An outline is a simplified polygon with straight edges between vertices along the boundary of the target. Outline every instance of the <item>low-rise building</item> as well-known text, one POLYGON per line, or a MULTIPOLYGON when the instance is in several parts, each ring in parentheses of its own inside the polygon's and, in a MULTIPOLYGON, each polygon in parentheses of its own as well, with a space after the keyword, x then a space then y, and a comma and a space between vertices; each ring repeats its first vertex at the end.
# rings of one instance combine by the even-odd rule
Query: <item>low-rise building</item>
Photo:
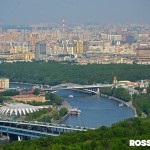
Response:
POLYGON ((7 78, 0 78, 0 88, 6 89, 9 88, 9 79, 7 78))

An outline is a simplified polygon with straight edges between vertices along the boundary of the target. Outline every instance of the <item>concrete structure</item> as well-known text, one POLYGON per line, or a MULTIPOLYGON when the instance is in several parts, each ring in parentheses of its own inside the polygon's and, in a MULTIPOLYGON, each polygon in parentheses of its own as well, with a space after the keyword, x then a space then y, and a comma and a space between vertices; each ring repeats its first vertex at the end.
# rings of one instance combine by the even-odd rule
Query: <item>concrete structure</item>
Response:
POLYGON ((5 78, 0 78, 0 88, 5 88, 3 89, 9 88, 9 79, 5 78))
MULTIPOLYGON (((48 24, 30 25, 24 28, 20 28, 20 26, 16 26, 16 29, 7 28, 8 30, 4 29, 2 33, 0 26, 0 58, 8 60, 13 60, 17 61, 24 60, 32 60, 31 56, 35 53, 35 46, 37 42, 44 41, 46 45, 46 55, 41 53, 38 54, 38 49, 36 52, 36 56, 38 56, 38 60, 43 59, 47 61, 48 60, 62 61, 56 57, 60 54, 74 54, 77 56, 78 62, 82 64, 93 63, 102 63, 106 64, 113 63, 132 63, 132 60, 136 62, 135 59, 135 49, 139 44, 145 45, 150 44, 150 27, 146 25, 135 25, 131 24, 127 25, 105 25, 99 24, 91 25, 75 24, 71 26, 68 24, 66 29, 65 23, 64 18, 61 24, 48 24), (114 61, 106 59, 105 58, 106 55, 112 59, 114 59, 114 61), (120 61, 120 56, 119 55, 127 55, 130 57, 123 56, 120 61), (130 56, 134 54, 134 57, 130 56)), ((141 57, 137 63, 142 64, 150 64, 150 62, 141 57)), ((66 56, 66 60, 70 59, 66 56)))
POLYGON ((34 32, 30 34, 30 38, 31 48, 32 51, 35 51, 35 45, 37 42, 39 38, 39 36, 38 38, 39 34, 35 32, 34 32))
POLYGON ((150 47, 140 47, 136 48, 136 56, 138 60, 150 60, 150 47))
POLYGON ((51 106, 34 106, 26 104, 20 103, 5 103, 5 106, 1 107, 0 108, 0 114, 1 116, 5 115, 10 116, 24 116, 24 115, 38 111, 40 109, 47 108, 51 106))
POLYGON ((25 45, 21 46, 14 46, 14 50, 13 48, 14 52, 15 53, 25 53, 29 52, 29 48, 28 45, 25 45))
POLYGON ((81 40, 77 40, 79 41, 74 41, 75 47, 74 48, 74 52, 77 54, 82 54, 84 49, 83 46, 83 41, 81 40))
POLYGON ((30 52, 26 53, 19 53, 13 54, 13 60, 24 60, 28 61, 34 59, 35 58, 35 54, 30 52))
POLYGON ((66 49, 67 47, 67 54, 74 54, 74 44, 72 43, 68 43, 66 49))
POLYGON ((47 53, 46 48, 46 43, 44 42, 38 42, 37 44, 36 42, 35 49, 35 60, 43 60, 45 58, 47 53))
POLYGON ((29 61, 35 58, 35 54, 30 52, 26 53, 16 53, 4 54, 0 54, 0 58, 7 60, 22 60, 29 61))
POLYGON ((136 41, 134 36, 132 35, 127 35, 126 38, 126 42, 130 44, 136 43, 134 42, 136 41))
POLYGON ((122 35, 108 35, 108 40, 121 41, 122 39, 122 35))
POLYGON ((54 91, 66 89, 80 90, 90 93, 98 94, 99 96, 100 92, 100 89, 106 87, 112 87, 112 84, 97 84, 93 85, 95 84, 91 85, 83 85, 73 84, 69 85, 66 83, 67 84, 62 84, 48 88, 41 88, 42 91, 54 91))
POLYGON ((86 130, 90 129, 94 130, 94 128, 88 128, 76 126, 63 125, 59 124, 55 124, 44 122, 31 121, 29 122, 25 121, 19 122, 21 121, 10 121, 0 120, 0 132, 3 133, 7 133, 8 138, 9 136, 9 134, 13 134, 18 135, 18 140, 24 139, 22 138, 25 137, 35 138, 44 137, 49 135, 53 136, 57 136, 66 132, 71 132, 84 131, 88 131, 86 130))

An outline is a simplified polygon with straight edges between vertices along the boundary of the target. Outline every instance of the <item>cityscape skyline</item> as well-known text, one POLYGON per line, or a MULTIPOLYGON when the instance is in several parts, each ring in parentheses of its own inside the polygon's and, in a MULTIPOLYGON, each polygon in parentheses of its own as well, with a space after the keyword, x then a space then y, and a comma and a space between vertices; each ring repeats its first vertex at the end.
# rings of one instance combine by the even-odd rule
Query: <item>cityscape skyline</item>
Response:
POLYGON ((86 0, 61 0, 63 1, 57 0, 52 0, 50 1, 46 0, 42 1, 38 0, 28 0, 24 1, 20 0, 12 0, 14 1, 6 0, 1 0, 0 11, 0 24, 28 24, 49 23, 56 22, 61 23, 63 17, 66 21, 68 23, 150 23, 150 15, 149 17, 150 11, 149 7, 150 5, 150 1, 148 0, 131 0, 133 1, 127 0, 126 1, 120 0, 116 0, 112 1, 106 0, 92 0, 94 1, 86 0))

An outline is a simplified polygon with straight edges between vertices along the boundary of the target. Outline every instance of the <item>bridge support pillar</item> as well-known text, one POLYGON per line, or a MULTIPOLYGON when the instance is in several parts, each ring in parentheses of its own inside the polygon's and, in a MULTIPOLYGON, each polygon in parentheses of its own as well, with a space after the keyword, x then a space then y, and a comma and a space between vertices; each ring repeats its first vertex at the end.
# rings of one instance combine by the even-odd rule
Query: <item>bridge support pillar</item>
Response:
POLYGON ((100 95, 100 88, 97 88, 97 95, 100 95))
POLYGON ((19 136, 18 134, 18 141, 22 141, 22 136, 19 136))
POLYGON ((7 132, 7 139, 10 140, 9 134, 7 132))

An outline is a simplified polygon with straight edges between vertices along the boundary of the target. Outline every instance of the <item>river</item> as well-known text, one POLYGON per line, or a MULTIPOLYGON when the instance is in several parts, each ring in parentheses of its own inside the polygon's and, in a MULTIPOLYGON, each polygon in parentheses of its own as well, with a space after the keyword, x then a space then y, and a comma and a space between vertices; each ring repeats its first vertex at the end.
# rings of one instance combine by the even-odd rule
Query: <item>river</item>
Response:
POLYGON ((106 126, 110 126, 114 123, 128 118, 134 117, 134 111, 130 108, 124 105, 123 107, 119 107, 119 102, 95 95, 90 94, 77 91, 65 90, 61 91, 58 91, 57 94, 66 100, 72 107, 76 107, 81 110, 81 113, 77 116, 70 116, 63 122, 61 123, 67 124, 80 126, 93 127, 97 127, 105 125, 106 126), (74 97, 72 98, 68 97, 68 95, 73 95, 74 97))
MULTIPOLYGON (((67 90, 60 90, 55 93, 62 97, 65 100, 73 107, 76 107, 81 110, 81 113, 77 116, 70 116, 63 122, 60 123, 64 124, 80 126, 96 128, 104 125, 106 126, 110 126, 114 123, 121 121, 128 118, 133 118, 134 116, 134 111, 129 107, 125 106, 119 107, 119 102, 103 97, 100 97, 100 96, 87 93, 79 92, 81 91, 67 90), (73 95, 72 99, 71 97, 70 99, 69 95, 73 95)), ((10 84, 10 87, 23 87, 23 85, 10 84)), ((28 86, 26 85, 25 85, 26 87, 28 86)))

